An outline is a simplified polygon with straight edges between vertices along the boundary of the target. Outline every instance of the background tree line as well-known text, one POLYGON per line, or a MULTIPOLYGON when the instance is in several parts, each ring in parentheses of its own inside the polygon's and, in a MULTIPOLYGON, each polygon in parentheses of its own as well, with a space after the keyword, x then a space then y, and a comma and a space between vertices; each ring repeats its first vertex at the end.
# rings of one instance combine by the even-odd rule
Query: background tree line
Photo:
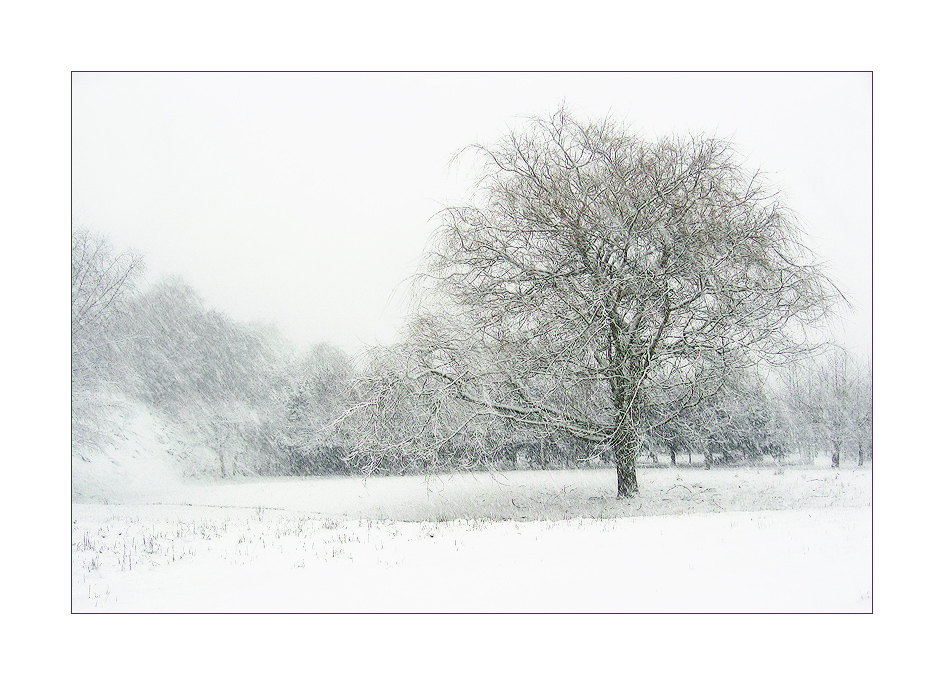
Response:
MULTIPOLYGON (((720 387, 696 406, 673 412, 669 421, 659 412, 647 420, 656 427, 641 436, 638 454, 642 465, 696 465, 703 468, 758 463, 811 464, 817 456, 828 455, 834 467, 844 463, 866 464, 872 460, 872 371, 869 359, 858 359, 842 348, 831 346, 821 354, 781 369, 768 369, 766 375, 755 369, 742 369, 728 375, 720 387)), ((361 471, 392 474, 480 468, 568 468, 612 466, 616 456, 611 448, 578 438, 551 425, 525 426, 443 391, 436 379, 420 372, 417 361, 402 346, 372 350, 367 365, 353 377, 354 389, 347 397, 352 404, 340 416, 336 435, 350 455, 350 463, 361 471)))
POLYGON ((347 470, 326 430, 348 398, 352 364, 342 351, 322 343, 300 355, 275 327, 236 321, 224 313, 208 308, 193 287, 177 277, 164 278, 142 288, 143 260, 131 252, 116 252, 107 237, 73 226, 72 247, 72 450, 75 457, 87 459, 115 432, 114 410, 124 401, 137 401, 190 436, 193 443, 207 448, 213 456, 213 471, 219 475, 305 474, 347 470))

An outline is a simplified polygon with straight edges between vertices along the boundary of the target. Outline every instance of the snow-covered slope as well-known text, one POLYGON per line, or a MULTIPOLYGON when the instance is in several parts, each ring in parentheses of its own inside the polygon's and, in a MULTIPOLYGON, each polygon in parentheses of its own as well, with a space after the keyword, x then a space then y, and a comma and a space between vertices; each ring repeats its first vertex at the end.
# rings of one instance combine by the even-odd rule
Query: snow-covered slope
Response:
POLYGON ((176 425, 158 415, 139 402, 120 397, 100 397, 97 433, 93 444, 72 448, 72 502, 148 501, 164 493, 175 491, 194 479, 209 475, 215 467, 216 455, 180 425, 176 425))

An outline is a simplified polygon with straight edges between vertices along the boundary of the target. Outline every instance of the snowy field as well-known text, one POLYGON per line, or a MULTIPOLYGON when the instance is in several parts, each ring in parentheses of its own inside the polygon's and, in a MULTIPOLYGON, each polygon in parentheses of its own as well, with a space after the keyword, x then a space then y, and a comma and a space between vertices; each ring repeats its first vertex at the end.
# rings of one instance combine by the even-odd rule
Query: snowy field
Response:
POLYGON ((871 469, 803 468, 640 469, 640 497, 616 501, 612 470, 506 472, 431 477, 288 479, 211 482, 137 490, 122 497, 86 498, 72 506, 72 610, 76 612, 871 612, 872 552, 871 469))

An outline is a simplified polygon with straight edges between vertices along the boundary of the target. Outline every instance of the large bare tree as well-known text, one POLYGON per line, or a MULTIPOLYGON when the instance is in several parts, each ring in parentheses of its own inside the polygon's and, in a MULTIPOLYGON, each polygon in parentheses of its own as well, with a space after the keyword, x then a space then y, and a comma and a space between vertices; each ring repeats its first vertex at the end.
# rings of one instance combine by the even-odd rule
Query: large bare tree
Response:
POLYGON ((647 141, 630 133, 612 119, 584 124, 563 108, 548 117, 531 119, 525 128, 508 133, 495 144, 471 146, 479 177, 471 204, 445 209, 419 284, 420 301, 410 340, 424 352, 416 373, 438 378, 444 390, 480 409, 532 427, 545 427, 612 448, 617 466, 617 495, 624 498, 638 492, 635 464, 640 441, 653 429, 715 392, 734 369, 803 352, 811 346, 810 327, 822 322, 838 294, 802 243, 797 221, 757 174, 747 173, 729 142, 696 136, 647 141))

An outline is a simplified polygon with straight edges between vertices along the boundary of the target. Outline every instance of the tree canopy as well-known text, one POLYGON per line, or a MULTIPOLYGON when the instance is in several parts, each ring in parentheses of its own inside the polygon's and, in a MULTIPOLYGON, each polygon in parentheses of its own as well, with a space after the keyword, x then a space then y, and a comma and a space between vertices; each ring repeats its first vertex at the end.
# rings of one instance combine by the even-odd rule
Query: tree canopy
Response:
POLYGON ((838 293, 803 244, 797 221, 758 173, 749 173, 729 142, 705 137, 673 137, 651 142, 630 133, 612 120, 582 123, 562 108, 547 118, 533 118, 523 130, 511 132, 494 144, 469 147, 479 164, 476 192, 469 204, 445 209, 419 284, 419 309, 411 331, 411 342, 424 352, 416 373, 438 377, 444 390, 486 411, 532 426, 545 426, 614 448, 620 497, 636 493, 635 456, 641 439, 660 424, 717 392, 731 371, 765 361, 775 362, 811 348, 810 329, 823 321, 838 293))

